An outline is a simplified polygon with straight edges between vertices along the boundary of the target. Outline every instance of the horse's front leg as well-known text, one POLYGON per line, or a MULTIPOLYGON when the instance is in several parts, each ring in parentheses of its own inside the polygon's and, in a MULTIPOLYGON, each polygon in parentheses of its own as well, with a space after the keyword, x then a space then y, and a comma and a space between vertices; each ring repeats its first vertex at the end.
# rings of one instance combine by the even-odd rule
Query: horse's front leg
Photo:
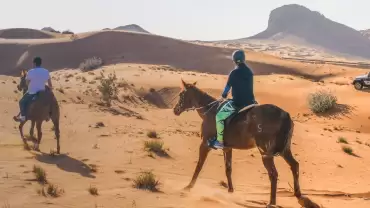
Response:
POLYGON ((210 150, 205 141, 206 140, 203 140, 199 148, 199 157, 198 162, 196 167, 191 181, 187 187, 185 187, 185 190, 190 190, 194 186, 197 179, 202 168, 210 150))
POLYGON ((231 148, 229 149, 225 149, 224 152, 225 171, 227 177, 228 185, 228 191, 229 193, 233 193, 234 191, 232 180, 231 174, 232 172, 232 150, 231 148))
POLYGON ((24 149, 28 150, 30 149, 27 142, 25 137, 24 136, 23 131, 23 127, 26 122, 21 122, 19 125, 19 130, 21 138, 24 144, 24 149))

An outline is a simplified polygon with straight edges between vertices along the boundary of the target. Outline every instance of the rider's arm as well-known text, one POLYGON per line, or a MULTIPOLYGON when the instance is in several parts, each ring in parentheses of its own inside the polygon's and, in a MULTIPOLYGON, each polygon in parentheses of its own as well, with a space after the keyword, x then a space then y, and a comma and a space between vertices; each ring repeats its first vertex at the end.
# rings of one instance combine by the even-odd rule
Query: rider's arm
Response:
POLYGON ((48 85, 50 89, 53 89, 53 87, 50 74, 51 73, 47 72, 48 81, 48 85))
POLYGON ((231 71, 228 78, 226 85, 222 94, 222 97, 225 98, 227 97, 227 95, 231 88, 232 84, 233 77, 234 75, 233 71, 231 71))
POLYGON ((225 98, 226 98, 228 93, 231 88, 231 86, 227 84, 226 85, 222 94, 222 97, 225 98))
POLYGON ((49 78, 48 81, 48 85, 51 90, 53 88, 51 78, 49 78))
POLYGON ((30 72, 27 72, 26 77, 26 85, 28 88, 30 81, 30 72))

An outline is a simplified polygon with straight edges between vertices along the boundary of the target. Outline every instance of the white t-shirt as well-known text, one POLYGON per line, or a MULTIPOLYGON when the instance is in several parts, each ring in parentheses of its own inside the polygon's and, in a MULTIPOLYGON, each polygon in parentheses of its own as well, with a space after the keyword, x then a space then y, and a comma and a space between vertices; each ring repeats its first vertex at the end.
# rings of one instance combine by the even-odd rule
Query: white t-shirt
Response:
POLYGON ((50 77, 49 71, 43 68, 39 67, 38 68, 34 68, 28 71, 26 79, 31 81, 30 82, 28 88, 28 93, 31 94, 35 94, 40 91, 44 91, 45 89, 45 84, 48 80, 50 77))

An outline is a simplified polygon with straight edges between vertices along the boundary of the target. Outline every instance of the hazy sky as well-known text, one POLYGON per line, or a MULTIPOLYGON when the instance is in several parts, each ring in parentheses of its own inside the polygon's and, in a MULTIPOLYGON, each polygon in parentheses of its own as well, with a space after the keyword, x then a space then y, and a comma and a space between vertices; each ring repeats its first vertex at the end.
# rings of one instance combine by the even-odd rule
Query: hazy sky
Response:
POLYGON ((370 29, 370 16, 369 11, 370 1, 366 0, 252 0, 56 0, 0 0, 1 4, 0 11, 0 28, 10 28, 23 27, 39 29, 46 26, 50 26, 57 30, 69 29, 75 32, 81 32, 115 27, 128 24, 136 24, 153 33, 166 36, 185 39, 210 40, 230 39, 248 37, 264 30, 267 26, 270 11, 275 8, 287 4, 296 3, 307 7, 312 10, 318 11, 330 19, 347 25, 356 29, 370 29))

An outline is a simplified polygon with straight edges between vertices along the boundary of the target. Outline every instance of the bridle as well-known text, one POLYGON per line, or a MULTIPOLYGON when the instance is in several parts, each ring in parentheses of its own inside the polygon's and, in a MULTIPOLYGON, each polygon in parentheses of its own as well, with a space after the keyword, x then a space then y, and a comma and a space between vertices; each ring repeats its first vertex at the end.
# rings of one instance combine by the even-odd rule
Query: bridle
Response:
MULTIPOLYGON (((210 106, 211 106, 208 110, 201 114, 205 115, 211 111, 215 106, 223 100, 223 98, 216 100, 204 106, 198 107, 192 107, 184 109, 183 111, 186 112, 194 110, 201 110, 210 106)), ((180 95, 179 106, 179 108, 181 108, 183 104, 183 96, 179 94, 181 94, 182 93, 177 94, 180 95)))

